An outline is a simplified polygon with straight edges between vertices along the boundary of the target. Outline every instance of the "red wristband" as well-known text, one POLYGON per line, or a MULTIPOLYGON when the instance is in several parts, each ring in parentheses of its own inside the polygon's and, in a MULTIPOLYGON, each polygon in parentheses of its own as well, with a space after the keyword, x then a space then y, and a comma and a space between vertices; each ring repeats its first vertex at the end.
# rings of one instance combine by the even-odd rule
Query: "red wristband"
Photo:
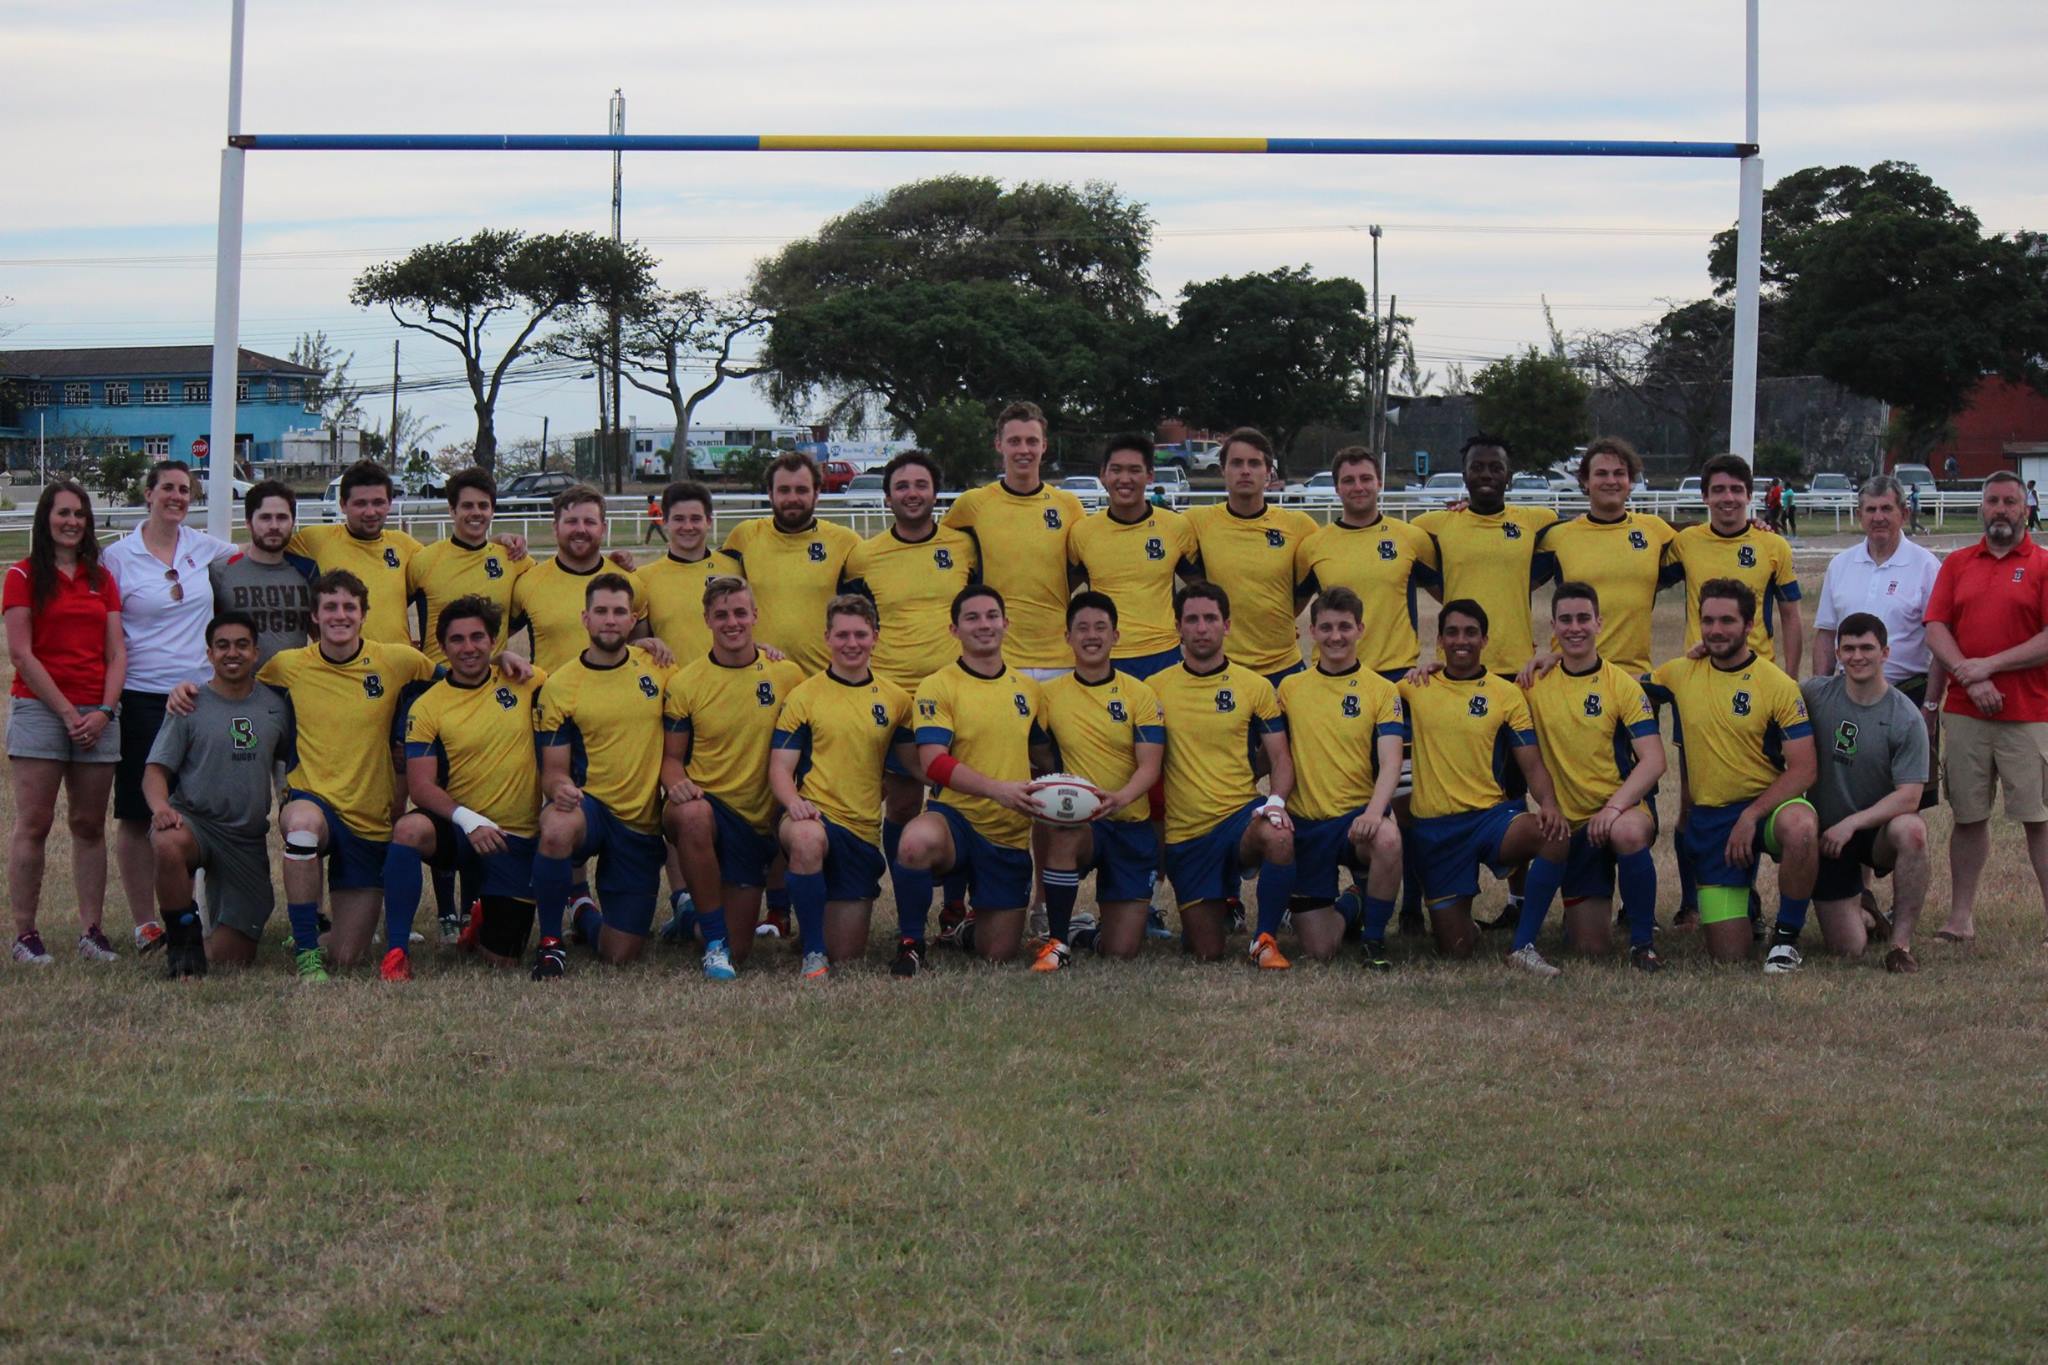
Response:
POLYGON ((934 785, 944 787, 949 785, 951 775, 959 762, 949 754, 943 753, 931 761, 927 769, 927 775, 934 785))

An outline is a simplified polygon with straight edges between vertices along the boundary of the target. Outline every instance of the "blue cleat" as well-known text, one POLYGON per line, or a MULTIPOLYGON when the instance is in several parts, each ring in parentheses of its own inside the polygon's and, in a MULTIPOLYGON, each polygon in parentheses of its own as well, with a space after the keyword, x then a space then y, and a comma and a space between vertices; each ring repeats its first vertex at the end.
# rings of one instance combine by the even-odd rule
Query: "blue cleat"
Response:
POLYGON ((705 977, 712 981, 728 982, 736 979, 736 972, 731 961, 726 940, 716 939, 708 943, 702 957, 702 964, 705 977))

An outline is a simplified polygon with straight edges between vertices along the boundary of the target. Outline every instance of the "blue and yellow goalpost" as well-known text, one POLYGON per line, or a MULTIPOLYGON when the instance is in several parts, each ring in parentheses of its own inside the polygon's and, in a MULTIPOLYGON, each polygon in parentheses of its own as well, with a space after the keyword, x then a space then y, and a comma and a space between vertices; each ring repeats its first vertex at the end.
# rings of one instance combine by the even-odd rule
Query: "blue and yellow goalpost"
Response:
POLYGON ((1555 157, 1737 160, 1740 167, 1734 368, 1731 403, 1731 449, 1749 459, 1753 454, 1763 165, 1758 149, 1758 0, 1746 0, 1745 140, 1737 142, 1588 139, 1478 139, 1135 136, 991 136, 987 135, 707 134, 443 134, 243 133, 240 124, 246 0, 232 0, 227 146, 222 148, 210 432, 229 433, 227 458, 210 462, 208 529, 225 538, 231 527, 243 207, 244 158, 248 152, 564 152, 1046 154, 1555 157))

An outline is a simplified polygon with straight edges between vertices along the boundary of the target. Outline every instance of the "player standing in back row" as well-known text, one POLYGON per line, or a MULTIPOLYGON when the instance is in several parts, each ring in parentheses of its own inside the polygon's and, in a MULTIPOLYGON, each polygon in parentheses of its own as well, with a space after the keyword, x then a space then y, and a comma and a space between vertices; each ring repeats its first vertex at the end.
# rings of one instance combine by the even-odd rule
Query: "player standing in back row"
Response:
POLYGON ((1441 590, 1434 540, 1416 525, 1387 517, 1380 509, 1382 479, 1379 464, 1367 446, 1348 446, 1336 452, 1331 470, 1341 509, 1336 517, 1307 536, 1296 550, 1295 567, 1298 595, 1310 597, 1340 587, 1358 596, 1362 615, 1357 661, 1389 682, 1397 682, 1419 663, 1418 592, 1441 590))
POLYGON ((1176 576, 1192 577, 1197 550, 1193 528, 1183 515, 1151 504, 1146 496, 1155 466, 1155 443, 1140 433, 1126 433, 1110 438, 1101 461, 1101 479, 1108 493, 1108 504, 1076 525, 1069 538, 1068 557, 1078 579, 1117 602, 1119 619, 1114 663, 1119 670, 1140 681, 1181 661, 1179 638, 1173 607, 1176 576))
POLYGON ((1532 657, 1531 600, 1540 534, 1558 518, 1548 507, 1508 505, 1505 498, 1512 472, 1511 450, 1505 438, 1483 434, 1467 439, 1462 450, 1468 504, 1462 509, 1433 511, 1417 517, 1413 525, 1431 535, 1436 544, 1444 600, 1475 600, 1485 612, 1489 626, 1482 665, 1489 672, 1512 678, 1532 657))
POLYGON ((1304 667, 1297 628, 1295 557, 1297 549, 1318 527, 1304 511, 1270 505, 1264 491, 1275 467, 1272 441, 1254 428, 1234 429, 1222 442, 1221 455, 1227 501, 1193 508, 1186 517, 1195 534, 1199 556, 1197 574, 1224 589, 1232 609, 1227 651, 1229 659, 1262 675, 1270 686, 1304 667))
POLYGON ((765 479, 772 516, 741 521, 726 538, 724 551, 740 560, 758 607, 758 639, 780 651, 807 676, 823 670, 829 660, 820 629, 826 604, 838 593, 843 566, 861 537, 845 525, 820 521, 815 513, 822 480, 817 461, 806 452, 784 452, 770 462, 765 479))

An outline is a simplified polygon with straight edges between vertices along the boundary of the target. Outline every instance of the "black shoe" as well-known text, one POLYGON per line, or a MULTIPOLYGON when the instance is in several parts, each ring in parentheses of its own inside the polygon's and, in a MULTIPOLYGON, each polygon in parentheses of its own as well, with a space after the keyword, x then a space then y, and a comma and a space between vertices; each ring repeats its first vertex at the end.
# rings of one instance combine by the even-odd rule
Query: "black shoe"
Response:
POLYGON ((899 940, 897 952, 891 966, 891 974, 897 977, 910 978, 928 969, 923 941, 906 937, 899 940))
POLYGON ((1630 954, 1631 962, 1636 968, 1645 972, 1654 972, 1664 969, 1664 964, 1660 956, 1652 946, 1631 947, 1630 954))
POLYGON ((1380 972, 1390 972, 1394 966, 1387 955, 1384 940, 1363 939, 1362 944, 1362 965, 1367 969, 1380 972))
POLYGON ((537 950, 531 970, 531 977, 535 982, 562 979, 566 970, 566 953, 561 940, 553 938, 543 938, 537 950))

